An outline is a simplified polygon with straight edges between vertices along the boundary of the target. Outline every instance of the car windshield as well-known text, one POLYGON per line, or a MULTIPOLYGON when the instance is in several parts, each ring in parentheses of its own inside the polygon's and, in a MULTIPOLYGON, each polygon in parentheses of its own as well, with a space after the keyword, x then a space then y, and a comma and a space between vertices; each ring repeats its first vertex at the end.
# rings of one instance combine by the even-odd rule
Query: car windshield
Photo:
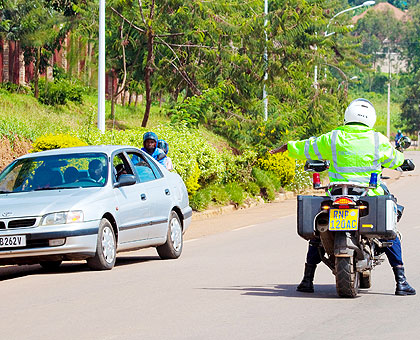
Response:
POLYGON ((0 194, 44 190, 69 189, 73 188, 100 187, 105 186, 108 172, 108 163, 106 155, 102 153, 81 153, 79 154, 58 155, 46 156, 38 156, 17 160, 9 165, 0 175, 0 194))

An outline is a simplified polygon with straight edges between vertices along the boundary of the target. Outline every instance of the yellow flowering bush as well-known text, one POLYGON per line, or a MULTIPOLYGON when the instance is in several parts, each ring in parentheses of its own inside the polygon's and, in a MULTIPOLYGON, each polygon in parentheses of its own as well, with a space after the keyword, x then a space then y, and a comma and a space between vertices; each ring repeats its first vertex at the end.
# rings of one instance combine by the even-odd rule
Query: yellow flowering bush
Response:
POLYGON ((201 186, 197 183, 200 177, 201 172, 199 168, 198 164, 195 160, 192 166, 188 169, 186 178, 185 183, 187 190, 190 195, 193 195, 200 187, 201 186))
POLYGON ((257 160, 258 167, 264 170, 269 171, 275 174, 279 178, 282 187, 292 182, 294 178, 295 172, 295 161, 286 154, 288 153, 278 153, 273 155, 266 153, 265 155, 257 160))
POLYGON ((59 135, 47 134, 49 135, 42 136, 36 139, 32 146, 31 152, 35 152, 54 149, 82 146, 87 145, 87 144, 76 137, 66 134, 57 134, 59 135))

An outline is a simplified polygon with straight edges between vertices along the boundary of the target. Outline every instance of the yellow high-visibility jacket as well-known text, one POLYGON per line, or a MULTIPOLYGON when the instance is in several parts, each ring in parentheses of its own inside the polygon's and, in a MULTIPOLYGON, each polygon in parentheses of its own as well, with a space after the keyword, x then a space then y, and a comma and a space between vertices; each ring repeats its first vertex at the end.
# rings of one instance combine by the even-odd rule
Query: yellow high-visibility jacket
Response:
MULTIPOLYGON (((297 159, 318 160, 330 160, 330 166, 328 174, 331 182, 344 182, 348 181, 368 184, 369 182, 371 173, 375 172, 379 175, 383 167, 394 169, 401 165, 404 161, 404 155, 395 149, 384 135, 368 127, 361 124, 348 124, 315 138, 315 137, 300 141, 292 141, 288 142, 288 146, 289 156, 297 159)), ((381 195, 385 192, 379 187, 375 190, 371 190, 368 195, 381 195)))

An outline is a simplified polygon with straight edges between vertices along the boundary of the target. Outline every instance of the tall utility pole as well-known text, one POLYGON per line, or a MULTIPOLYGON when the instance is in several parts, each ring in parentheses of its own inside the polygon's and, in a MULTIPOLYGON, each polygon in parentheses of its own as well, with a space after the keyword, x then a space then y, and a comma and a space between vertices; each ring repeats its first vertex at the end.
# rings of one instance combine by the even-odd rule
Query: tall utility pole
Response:
MULTIPOLYGON (((268 64, 268 60, 267 43, 268 39, 266 30, 264 30, 265 34, 265 43, 266 41, 264 53, 265 69, 264 78, 263 91, 264 111, 264 121, 268 121, 268 100, 266 90, 266 83, 268 79, 268 70, 267 72, 268 64)), ((266 27, 268 23, 267 14, 268 16, 268 0, 265 0, 264 5, 264 12, 265 16, 264 23, 264 27, 266 27)))
POLYGON ((105 0, 99 0, 99 49, 98 72, 98 124, 98 128, 103 134, 105 131, 105 0))

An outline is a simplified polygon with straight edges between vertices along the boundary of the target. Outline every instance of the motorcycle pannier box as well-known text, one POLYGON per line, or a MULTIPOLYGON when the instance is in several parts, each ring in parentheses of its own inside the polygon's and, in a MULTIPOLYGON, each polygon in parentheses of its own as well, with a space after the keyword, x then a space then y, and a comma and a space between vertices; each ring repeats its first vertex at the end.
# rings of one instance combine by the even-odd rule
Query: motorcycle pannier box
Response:
POLYGON ((316 235, 315 230, 314 220, 317 214, 321 212, 321 203, 324 201, 329 200, 329 197, 323 196, 309 196, 297 195, 297 231, 300 236, 305 239, 308 240, 314 239, 316 235))
POLYGON ((364 236, 386 239, 395 239, 397 235, 397 216, 398 216, 396 200, 394 196, 390 195, 385 195, 381 196, 368 196, 360 198, 361 201, 367 203, 368 207, 368 215, 360 217, 359 232, 364 236))

